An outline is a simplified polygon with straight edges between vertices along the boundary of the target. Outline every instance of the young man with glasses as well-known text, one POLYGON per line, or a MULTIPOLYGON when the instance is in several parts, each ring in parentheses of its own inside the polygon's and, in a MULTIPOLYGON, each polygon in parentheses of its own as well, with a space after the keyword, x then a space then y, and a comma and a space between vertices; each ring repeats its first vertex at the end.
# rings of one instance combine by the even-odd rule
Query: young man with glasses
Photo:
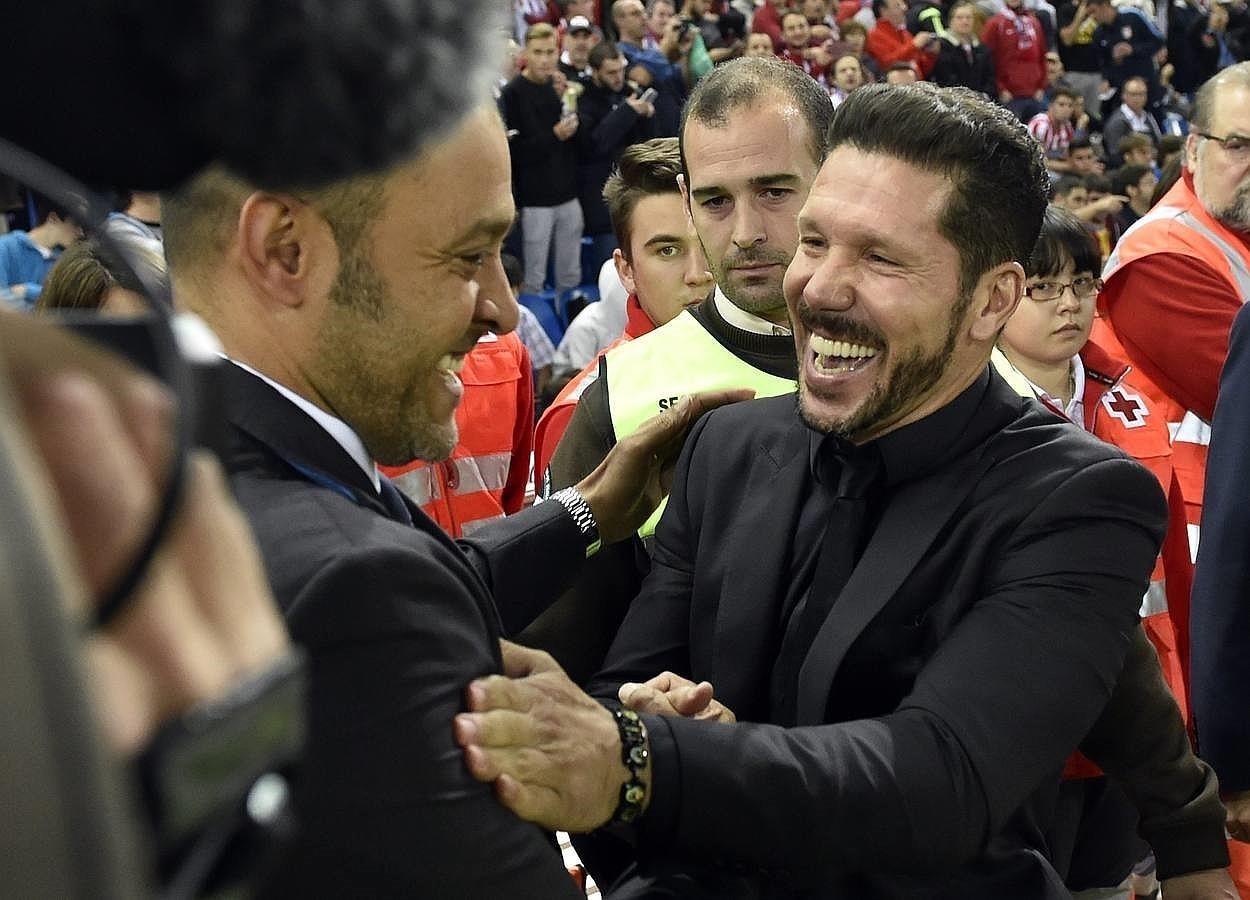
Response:
MULTIPOLYGON (((1241 63, 1224 70, 1201 88, 1196 98, 1181 178, 1159 203, 1121 239, 1104 270, 1103 309, 1130 362, 1174 404, 1169 418, 1173 433, 1174 462, 1185 500, 1190 534, 1196 552, 1211 421, 1232 321, 1250 295, 1250 63, 1241 63)), ((1204 710, 1202 689, 1195 692, 1195 710, 1203 754, 1216 766, 1232 816, 1250 809, 1250 768, 1241 749, 1220 741, 1229 734, 1211 730, 1220 717, 1239 713, 1219 702, 1204 710)), ((1226 657, 1210 658, 1194 653, 1194 683, 1218 683, 1243 675, 1244 656, 1232 667, 1226 657)), ((1250 854, 1243 848, 1234 848, 1234 874, 1250 873, 1250 854)))

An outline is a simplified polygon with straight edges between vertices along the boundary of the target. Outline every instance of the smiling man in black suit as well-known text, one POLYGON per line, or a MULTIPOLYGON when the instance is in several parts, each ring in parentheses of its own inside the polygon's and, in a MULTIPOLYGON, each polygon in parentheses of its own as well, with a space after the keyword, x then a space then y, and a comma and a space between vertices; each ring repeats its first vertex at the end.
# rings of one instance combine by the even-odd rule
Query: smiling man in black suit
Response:
MULTIPOLYGON (((457 717, 456 732, 471 772, 495 784, 504 803, 534 821, 586 831, 612 819, 635 822, 640 865, 615 896, 855 898, 1067 898, 1047 837, 1064 760, 1082 740, 1106 749, 1110 722, 1100 721, 1128 653, 1136 653, 1137 612, 1167 515, 1159 488, 1137 464, 1012 393, 986 364, 997 336, 1018 302, 1046 200, 1048 178, 1035 145, 1012 115, 968 91, 918 86, 862 88, 842 104, 829 132, 829 152, 798 219, 799 249, 785 276, 785 293, 799 359, 799 395, 757 401, 714 413, 695 426, 656 536, 652 570, 591 690, 642 713, 640 727, 579 697, 545 656, 506 645, 506 678, 485 678, 469 688, 471 713, 457 717), (623 791, 619 777, 622 748, 633 765, 623 791)), ((1207 821, 1215 798, 1192 758, 1180 780, 1202 786, 1207 821)), ((1212 867, 1224 865, 1220 834, 1203 840, 1212 867)), ((1170 711, 1175 757, 1188 753, 1177 713, 1170 711)), ((1163 804, 1179 809, 1199 795, 1186 789, 1163 804)), ((737 108, 729 95, 718 122, 737 108)), ((1137 769, 1149 790, 1161 784, 1137 769)))

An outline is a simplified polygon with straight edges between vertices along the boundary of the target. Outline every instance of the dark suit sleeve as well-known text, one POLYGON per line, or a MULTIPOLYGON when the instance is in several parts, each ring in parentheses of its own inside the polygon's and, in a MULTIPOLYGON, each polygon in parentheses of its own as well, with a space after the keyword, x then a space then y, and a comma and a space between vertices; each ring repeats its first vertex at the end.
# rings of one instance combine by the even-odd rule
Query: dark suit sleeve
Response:
MULTIPOLYGON (((601 667, 606 653, 649 567, 647 554, 640 540, 635 537, 604 547, 586 562, 572 587, 518 636, 517 641, 549 652, 578 684, 583 683, 601 667)), ((584 392, 549 464, 552 491, 575 484, 600 464, 616 442, 607 406, 606 372, 584 392)))
MULTIPOLYGON (((1137 608, 1156 556, 1166 520, 1166 504, 1152 475, 1125 459, 1110 459, 1087 465, 1060 482, 1017 526, 985 575, 983 595, 955 625, 919 673, 911 693, 893 713, 880 718, 792 729, 753 724, 730 726, 688 720, 651 718, 655 797, 639 831, 647 847, 711 857, 728 856, 765 869, 784 869, 799 886, 812 886, 841 871, 929 872, 949 869, 976 856, 1041 782, 1056 776, 1064 759, 1087 733, 1110 696, 1137 623, 1137 608)), ((700 516, 677 481, 665 521, 700 516)))
POLYGON ((1157 653, 1140 627, 1135 633, 1125 664, 1110 701, 1080 747, 1124 790, 1139 812, 1139 832, 1155 852, 1160 879, 1228 865, 1228 856, 1224 833, 1224 815, 1213 770, 1192 752, 1182 716, 1163 677, 1157 653))
POLYGON ((422 546, 347 550, 313 576, 285 612, 294 637, 310 648, 309 729, 299 805, 302 839, 280 881, 282 896, 433 897, 443 898, 526 897, 536 900, 577 895, 556 851, 537 828, 520 821, 495 800, 491 787, 471 779, 451 735, 452 717, 463 709, 463 690, 471 679, 500 670, 482 608, 456 572, 467 572, 448 544, 422 546))
POLYGON ((1200 754, 1214 766, 1224 791, 1250 790, 1250 714, 1247 689, 1250 678, 1250 504, 1246 498, 1246 469, 1250 451, 1250 319, 1244 306, 1233 322, 1228 355, 1220 381, 1207 463, 1201 539, 1191 601, 1191 637, 1192 697, 1200 754))

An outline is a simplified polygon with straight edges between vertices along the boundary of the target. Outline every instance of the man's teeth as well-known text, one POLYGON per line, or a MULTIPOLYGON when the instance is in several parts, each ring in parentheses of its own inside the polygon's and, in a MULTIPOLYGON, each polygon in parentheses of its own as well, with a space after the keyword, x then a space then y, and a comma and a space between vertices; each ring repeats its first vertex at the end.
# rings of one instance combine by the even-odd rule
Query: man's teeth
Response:
POLYGON ((437 365, 437 369, 453 372, 451 373, 459 374, 463 368, 465 356, 461 354, 445 354, 439 361, 437 365))
POLYGON ((816 366, 822 370, 832 372, 854 371, 867 359, 874 357, 877 352, 875 348, 848 341, 830 340, 813 333, 809 338, 809 347, 815 355, 816 366))

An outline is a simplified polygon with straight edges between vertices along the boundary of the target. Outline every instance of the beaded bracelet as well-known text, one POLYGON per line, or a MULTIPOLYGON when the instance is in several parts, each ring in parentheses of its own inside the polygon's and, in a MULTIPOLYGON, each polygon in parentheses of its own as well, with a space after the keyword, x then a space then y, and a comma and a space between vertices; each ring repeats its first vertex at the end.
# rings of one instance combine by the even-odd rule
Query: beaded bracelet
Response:
POLYGON ((644 724, 635 712, 626 708, 617 708, 612 711, 618 727, 622 749, 622 761, 629 770, 629 777, 622 785, 617 807, 612 818, 612 823, 631 824, 642 812, 647 789, 640 777, 649 759, 648 739, 644 724))

